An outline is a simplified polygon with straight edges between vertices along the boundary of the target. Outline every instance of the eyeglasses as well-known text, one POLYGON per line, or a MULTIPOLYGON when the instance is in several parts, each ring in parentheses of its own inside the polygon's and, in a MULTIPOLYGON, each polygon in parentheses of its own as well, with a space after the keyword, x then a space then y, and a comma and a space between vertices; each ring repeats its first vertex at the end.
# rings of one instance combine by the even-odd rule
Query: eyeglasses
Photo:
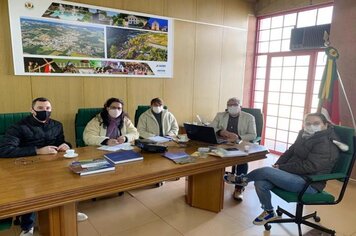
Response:
POLYGON ((122 110, 122 107, 120 107, 110 106, 109 109, 115 109, 122 110))
POLYGON ((236 103, 234 104, 227 104, 228 107, 235 106, 239 106, 241 105, 236 103))
POLYGON ((316 126, 321 124, 321 122, 320 121, 316 121, 314 122, 305 122, 305 126, 309 126, 313 125, 316 126))

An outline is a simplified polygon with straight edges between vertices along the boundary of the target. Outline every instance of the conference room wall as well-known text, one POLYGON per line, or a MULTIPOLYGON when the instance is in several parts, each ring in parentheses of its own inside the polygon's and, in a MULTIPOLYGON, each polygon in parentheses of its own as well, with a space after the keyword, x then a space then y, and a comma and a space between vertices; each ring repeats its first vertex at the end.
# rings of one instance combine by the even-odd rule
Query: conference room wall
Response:
POLYGON ((12 56, 8 9, 7 1, 1 0, 0 5, 0 17, 2 32, 0 36, 0 78, 1 94, 0 113, 29 111, 31 100, 36 97, 43 96, 50 98, 53 106, 53 118, 61 121, 64 125, 65 134, 68 140, 74 144, 74 118, 78 107, 101 107, 107 98, 113 96, 122 98, 125 102, 125 107, 132 119, 136 108, 140 104, 148 104, 152 97, 161 97, 177 118, 179 123, 196 120, 196 114, 200 114, 206 121, 212 120, 216 112, 224 109, 228 97, 235 96, 242 97, 244 70, 246 54, 246 44, 248 17, 253 14, 253 4, 242 0, 137 0, 133 1, 125 0, 82 0, 73 2, 134 11, 170 17, 174 18, 174 73, 172 79, 113 78, 99 77, 82 77, 72 76, 68 77, 24 76, 14 76, 12 56))
POLYGON ((260 16, 268 14, 273 14, 279 12, 306 7, 309 7, 315 5, 334 2, 332 1, 334 0, 266 0, 262 1, 258 1, 256 4, 255 8, 255 12, 257 16, 260 16))

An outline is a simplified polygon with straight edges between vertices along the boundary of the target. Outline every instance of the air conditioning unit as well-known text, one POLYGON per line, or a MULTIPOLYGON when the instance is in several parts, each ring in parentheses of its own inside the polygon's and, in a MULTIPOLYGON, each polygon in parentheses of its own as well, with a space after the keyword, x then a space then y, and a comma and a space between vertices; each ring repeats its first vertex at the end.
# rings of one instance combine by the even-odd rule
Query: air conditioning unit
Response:
POLYGON ((292 29, 291 36, 290 45, 290 49, 291 51, 295 50, 299 50, 316 49, 325 48, 324 41, 324 32, 327 32, 330 36, 330 32, 331 24, 326 24, 324 25, 318 25, 309 27, 297 28, 292 29))

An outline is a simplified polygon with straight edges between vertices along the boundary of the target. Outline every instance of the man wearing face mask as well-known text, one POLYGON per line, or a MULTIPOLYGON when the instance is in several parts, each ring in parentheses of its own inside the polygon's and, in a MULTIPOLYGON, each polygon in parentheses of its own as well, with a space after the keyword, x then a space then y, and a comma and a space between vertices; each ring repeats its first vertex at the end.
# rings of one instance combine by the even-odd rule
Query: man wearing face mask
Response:
MULTIPOLYGON (((214 127, 216 134, 229 141, 234 142, 239 142, 240 140, 249 141, 255 139, 257 135, 256 130, 255 118, 251 114, 241 111, 241 107, 239 98, 234 97, 227 100, 227 108, 225 112, 221 112, 216 115, 210 126, 214 127)), ((233 195, 233 198, 237 200, 242 200, 244 188, 240 186, 236 185, 233 195)), ((242 174, 246 174, 248 170, 248 163, 244 164, 238 165, 237 164, 236 169, 238 175, 242 174)))
MULTIPOLYGON (((5 158, 31 156, 43 154, 55 154, 59 152, 65 151, 70 148, 70 144, 65 142, 62 124, 59 122, 50 118, 52 108, 49 100, 42 97, 40 97, 33 100, 32 104, 31 115, 26 117, 8 128, 0 144, 0 157, 5 158)), ((28 236, 33 235, 34 225, 35 213, 29 213, 21 216, 20 224, 22 231, 20 236, 28 236)))
POLYGON ((68 143, 65 142, 62 124, 59 122, 50 118, 52 106, 49 100, 45 98, 41 97, 33 100, 32 104, 31 115, 23 119, 9 128, 0 144, 0 157, 16 157, 31 156, 39 154, 55 154, 60 151, 65 151, 70 148, 68 143))
POLYGON ((127 115, 123 110, 123 106, 124 104, 122 100, 117 98, 109 98, 105 103, 103 108, 101 112, 92 119, 86 126, 83 134, 83 138, 84 142, 88 145, 107 145, 112 146, 124 143, 125 142, 130 142, 138 138, 139 134, 137 130, 127 115))
POLYGON ((177 121, 172 113, 163 108, 163 101, 159 98, 155 98, 151 100, 151 108, 142 114, 139 118, 137 128, 141 138, 147 138, 155 136, 177 136, 179 128, 177 121))

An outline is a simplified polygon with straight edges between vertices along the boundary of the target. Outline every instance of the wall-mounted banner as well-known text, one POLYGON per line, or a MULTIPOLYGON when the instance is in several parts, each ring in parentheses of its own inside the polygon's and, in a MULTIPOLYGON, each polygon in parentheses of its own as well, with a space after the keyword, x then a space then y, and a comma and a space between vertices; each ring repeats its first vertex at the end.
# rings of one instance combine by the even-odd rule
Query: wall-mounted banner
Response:
POLYGON ((171 78, 173 65, 173 21, 169 18, 121 10, 63 1, 39 0, 9 0, 9 11, 15 75, 66 76, 90 76, 171 78))

